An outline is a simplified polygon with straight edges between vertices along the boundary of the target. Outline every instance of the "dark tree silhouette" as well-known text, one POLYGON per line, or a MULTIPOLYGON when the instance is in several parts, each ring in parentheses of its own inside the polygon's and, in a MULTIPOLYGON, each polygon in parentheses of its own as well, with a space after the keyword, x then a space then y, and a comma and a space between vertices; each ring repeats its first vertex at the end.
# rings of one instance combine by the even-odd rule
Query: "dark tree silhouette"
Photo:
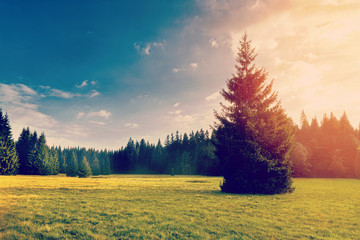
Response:
POLYGON ((12 137, 11 129, 9 121, 7 114, 3 115, 2 110, 0 107, 0 175, 13 175, 17 173, 18 169, 18 157, 14 141, 12 137))
POLYGON ((227 90, 222 89, 221 94, 229 104, 222 104, 222 112, 215 114, 220 123, 216 125, 216 139, 215 144, 217 148, 216 153, 223 171, 224 181, 221 187, 223 192, 240 193, 249 193, 270 194, 283 193, 292 191, 291 169, 288 156, 293 144, 294 128, 291 119, 286 115, 277 98, 277 93, 272 91, 273 81, 267 84, 267 74, 264 69, 257 69, 253 63, 256 57, 255 49, 251 47, 251 42, 245 33, 242 38, 237 58, 236 73, 226 82, 227 90))

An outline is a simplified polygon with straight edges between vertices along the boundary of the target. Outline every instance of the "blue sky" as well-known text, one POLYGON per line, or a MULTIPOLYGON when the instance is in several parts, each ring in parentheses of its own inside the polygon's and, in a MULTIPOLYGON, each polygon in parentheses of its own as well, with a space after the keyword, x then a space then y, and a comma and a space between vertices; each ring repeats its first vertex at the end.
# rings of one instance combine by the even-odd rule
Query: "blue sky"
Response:
POLYGON ((288 114, 297 122, 302 109, 311 117, 316 116, 321 119, 323 113, 332 111, 338 116, 345 110, 354 126, 358 126, 360 109, 356 108, 359 99, 357 95, 360 60, 358 56, 359 29, 357 25, 360 7, 358 1, 333 1, 327 0, 311 3, 298 0, 187 0, 165 1, 13 1, 0 1, 0 105, 9 115, 15 139, 24 126, 45 133, 50 145, 75 146, 116 149, 125 144, 130 137, 137 139, 143 138, 155 143, 158 138, 164 139, 166 135, 177 130, 183 133, 202 128, 207 129, 214 121, 213 110, 218 108, 221 99, 218 93, 234 71, 234 58, 240 37, 246 29, 258 52, 257 64, 269 70, 269 77, 275 79, 275 87, 288 114), (338 81, 345 76, 346 81, 338 81))

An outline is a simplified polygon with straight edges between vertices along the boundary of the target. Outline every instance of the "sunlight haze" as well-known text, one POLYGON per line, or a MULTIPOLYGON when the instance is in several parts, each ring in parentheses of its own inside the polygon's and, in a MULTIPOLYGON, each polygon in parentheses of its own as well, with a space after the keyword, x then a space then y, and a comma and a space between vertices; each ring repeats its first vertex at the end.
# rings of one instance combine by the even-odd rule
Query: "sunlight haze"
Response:
POLYGON ((320 122, 324 113, 332 112, 339 118, 345 110, 352 125, 357 129, 360 121, 359 91, 360 87, 360 2, 348 0, 301 1, 297 0, 254 0, 140 1, 91 1, 85 3, 62 1, 24 1, 22 5, 17 1, 1 1, 0 6, 0 107, 8 113, 15 140, 24 127, 46 133, 48 145, 75 146, 114 149, 124 146, 130 137, 137 140, 142 138, 154 144, 160 138, 163 142, 167 134, 178 131, 182 133, 210 128, 215 120, 214 109, 219 109, 219 103, 223 101, 219 91, 225 87, 225 82, 235 71, 235 59, 240 38, 246 31, 258 54, 255 61, 258 67, 264 67, 269 74, 269 80, 274 79, 274 90, 278 92, 283 106, 295 123, 299 123, 301 111, 304 110, 309 120, 315 116, 320 122))

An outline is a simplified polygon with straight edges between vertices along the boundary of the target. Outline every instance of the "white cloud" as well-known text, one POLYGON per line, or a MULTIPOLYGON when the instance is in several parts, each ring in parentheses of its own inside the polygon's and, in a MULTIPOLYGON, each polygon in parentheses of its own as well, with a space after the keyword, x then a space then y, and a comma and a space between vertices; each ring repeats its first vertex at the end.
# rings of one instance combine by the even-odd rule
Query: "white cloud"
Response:
POLYGON ((175 111, 171 111, 168 113, 174 115, 178 115, 183 111, 181 110, 177 110, 175 111))
POLYGON ((146 94, 142 94, 137 96, 135 97, 137 98, 131 99, 130 98, 130 102, 133 104, 140 101, 149 100, 150 96, 146 94))
POLYGON ((23 92, 28 94, 31 95, 37 95, 37 92, 32 89, 29 87, 23 84, 17 84, 22 90, 23 92))
POLYGON ((218 99, 221 95, 219 91, 216 92, 210 95, 205 98, 206 101, 213 101, 218 99))
POLYGON ((164 50, 165 48, 164 47, 164 43, 162 42, 154 42, 151 44, 155 47, 158 47, 164 50))
POLYGON ((148 43, 147 42, 144 46, 144 44, 140 42, 135 42, 134 45, 135 49, 141 54, 146 55, 150 55, 150 53, 151 45, 148 43))
POLYGON ((101 110, 97 112, 91 112, 86 115, 87 117, 91 118, 98 117, 103 118, 107 120, 108 120, 111 115, 111 112, 109 112, 105 110, 101 110))
POLYGON ((101 121, 98 121, 90 120, 87 122, 98 125, 103 125, 101 126, 106 125, 106 123, 101 121))
POLYGON ((37 105, 33 104, 32 102, 37 94, 34 90, 22 84, 4 84, 0 83, 0 101, 2 104, 6 104, 19 106, 27 108, 33 108, 33 109, 37 108, 37 105))
POLYGON ((198 120, 196 115, 184 114, 186 115, 178 114, 177 115, 173 115, 172 123, 176 126, 176 128, 184 129, 184 131, 189 131, 194 130, 195 125, 196 127, 197 120, 198 120))
POLYGON ((85 114, 84 112, 79 112, 76 117, 78 119, 82 118, 85 114))
POLYGON ((99 95, 101 94, 97 91, 95 90, 92 90, 91 95, 90 93, 89 97, 92 98, 99 95))
POLYGON ((49 96, 52 96, 62 98, 68 99, 72 98, 77 95, 69 92, 68 92, 57 89, 55 89, 51 88, 50 91, 49 96))
POLYGON ((173 107, 177 107, 181 104, 178 102, 174 104, 173 107))
POLYGON ((87 86, 88 84, 88 80, 83 81, 80 85, 74 85, 78 88, 81 88, 87 86))
POLYGON ((143 50, 143 53, 146 55, 150 55, 150 51, 151 47, 150 44, 147 44, 143 50))
POLYGON ((173 68, 172 70, 174 73, 183 72, 187 70, 184 68, 173 68))
POLYGON ((140 47, 141 48, 139 44, 135 42, 134 45, 135 49, 139 51, 140 51, 140 47))
POLYGON ((139 128, 139 125, 136 123, 125 123, 124 126, 127 127, 135 129, 135 128, 139 128))
POLYGON ((161 48, 163 50, 165 49, 164 44, 164 42, 155 42, 145 43, 145 44, 141 42, 135 42, 134 45, 134 47, 140 54, 145 55, 151 55, 150 49, 151 51, 152 49, 152 47, 157 48, 161 48))
POLYGON ((191 69, 193 70, 191 71, 196 71, 197 70, 199 66, 198 67, 198 63, 194 62, 189 64, 191 69))
POLYGON ((93 80, 94 81, 91 81, 92 86, 93 85, 96 85, 97 82, 93 80))
POLYGON ((76 97, 87 97, 92 98, 101 94, 98 91, 94 90, 86 94, 84 94, 68 92, 50 87, 51 86, 42 86, 40 87, 46 91, 40 96, 45 97, 50 96, 62 98, 66 99, 70 99, 76 97))
POLYGON ((218 48, 219 44, 218 46, 218 41, 215 39, 211 39, 210 42, 210 46, 214 48, 218 48))
POLYGON ((251 9, 252 10, 253 10, 260 7, 261 5, 260 0, 256 0, 254 4, 248 7, 251 9))

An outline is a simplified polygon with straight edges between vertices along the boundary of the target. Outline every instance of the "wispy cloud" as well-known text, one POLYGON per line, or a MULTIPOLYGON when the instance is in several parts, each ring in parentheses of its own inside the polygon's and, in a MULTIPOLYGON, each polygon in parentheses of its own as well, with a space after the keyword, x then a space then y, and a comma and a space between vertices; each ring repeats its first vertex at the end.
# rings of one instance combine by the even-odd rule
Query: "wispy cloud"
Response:
POLYGON ((181 104, 178 102, 174 104, 173 107, 175 107, 175 108, 179 106, 181 104))
POLYGON ((181 110, 177 110, 175 111, 171 111, 168 113, 174 115, 178 115, 183 111, 181 110))
POLYGON ((135 102, 145 101, 143 100, 147 100, 151 97, 149 95, 145 94, 141 94, 137 96, 135 97, 137 98, 130 99, 130 102, 133 104, 137 103, 135 102))
POLYGON ((158 47, 164 50, 165 49, 164 42, 154 42, 151 44, 155 47, 158 47))
POLYGON ((78 95, 70 92, 63 91, 58 89, 55 89, 51 88, 49 93, 49 96, 57 97, 62 98, 69 99, 75 97, 73 96, 77 96, 78 95))
POLYGON ((183 72, 187 70, 184 68, 173 68, 172 70, 174 73, 183 72))
POLYGON ((210 95, 205 98, 206 101, 212 101, 216 100, 221 96, 219 92, 218 91, 210 95))
POLYGON ((135 42, 134 45, 135 49, 141 54, 146 55, 150 55, 150 53, 151 45, 148 43, 144 44, 140 42, 135 42))
POLYGON ((192 63, 189 64, 189 65, 192 71, 196 71, 197 70, 199 66, 198 67, 198 63, 194 62, 192 63))
POLYGON ((91 98, 95 97, 96 96, 100 95, 100 93, 98 91, 94 90, 93 89, 89 96, 91 98))
POLYGON ((130 128, 134 129, 139 128, 139 125, 136 123, 125 123, 124 126, 130 128))
MULTIPOLYGON (((71 146, 76 143, 69 140, 75 136, 86 136, 87 132, 84 127, 75 125, 70 123, 64 123, 60 122, 53 117, 40 111, 38 106, 41 106, 41 95, 31 88, 23 84, 6 84, 0 83, 0 98, 1 106, 9 115, 15 140, 17 138, 24 127, 30 127, 30 129, 40 132, 45 132, 48 139, 55 140, 51 144, 59 144, 67 142, 68 143, 72 142, 71 146)), ((51 87, 45 87, 47 91, 51 87)))
POLYGON ((83 112, 79 112, 76 116, 77 119, 79 119, 83 117, 84 115, 85 117, 85 113, 83 112))
POLYGON ((46 97, 49 96, 67 99, 70 99, 76 97, 85 97, 92 98, 97 96, 101 94, 96 90, 91 90, 91 92, 86 94, 82 94, 78 93, 69 92, 58 89, 53 88, 49 86, 40 86, 41 89, 45 90, 45 92, 43 92, 42 97, 46 97))
POLYGON ((111 112, 105 110, 101 110, 97 112, 91 112, 85 115, 88 117, 91 118, 97 117, 100 118, 103 118, 107 120, 110 118, 111 114, 111 112))
POLYGON ((34 97, 38 95, 36 91, 35 91, 29 87, 23 84, 6 84, 0 83, 0 101, 2 104, 6 104, 15 105, 27 108, 31 108, 33 109, 37 108, 37 105, 33 103, 34 97))
POLYGON ((106 122, 91 120, 90 120, 87 122, 98 125, 103 125, 101 126, 106 125, 106 122))
POLYGON ((218 48, 219 44, 218 46, 218 41, 215 39, 211 39, 210 42, 210 46, 214 48, 218 48))
POLYGON ((31 95, 37 95, 37 92, 32 89, 29 87, 23 84, 17 84, 17 86, 19 86, 22 90, 24 93, 31 95))
POLYGON ((148 44, 144 47, 143 52, 145 55, 150 55, 150 51, 151 47, 150 44, 148 44))
POLYGON ((83 81, 81 84, 78 85, 74 85, 78 88, 82 88, 88 85, 88 80, 83 81))
POLYGON ((150 49, 151 51, 152 47, 157 48, 161 48, 159 49, 165 50, 165 46, 164 42, 152 42, 145 43, 139 42, 135 42, 134 45, 134 47, 140 54, 145 55, 151 55, 150 49))

